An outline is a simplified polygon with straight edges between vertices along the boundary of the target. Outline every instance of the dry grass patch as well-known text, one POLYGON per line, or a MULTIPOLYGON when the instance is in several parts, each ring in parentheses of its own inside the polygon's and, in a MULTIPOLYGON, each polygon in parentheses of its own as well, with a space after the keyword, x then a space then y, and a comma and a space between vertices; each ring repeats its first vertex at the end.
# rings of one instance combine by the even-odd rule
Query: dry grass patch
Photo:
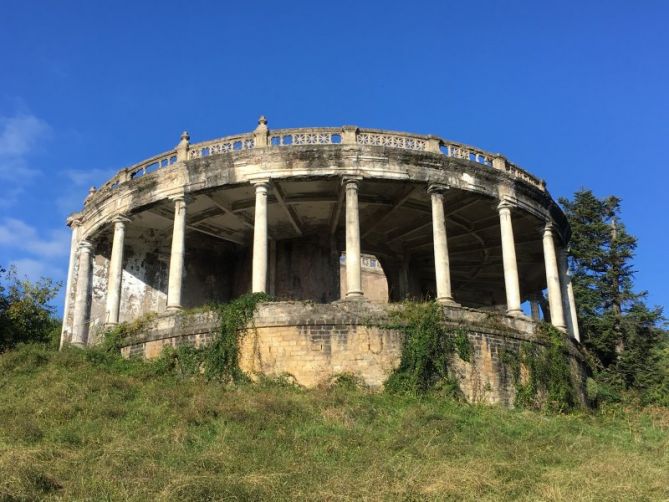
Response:
POLYGON ((91 361, 84 351, 57 353, 27 347, 0 359, 0 499, 223 500, 656 500, 669 499, 669 412, 658 408, 643 410, 613 408, 591 414, 551 415, 461 404, 436 396, 420 398, 371 392, 348 385, 307 391, 279 382, 262 381, 256 385, 225 386, 198 378, 182 379, 142 362, 91 361))

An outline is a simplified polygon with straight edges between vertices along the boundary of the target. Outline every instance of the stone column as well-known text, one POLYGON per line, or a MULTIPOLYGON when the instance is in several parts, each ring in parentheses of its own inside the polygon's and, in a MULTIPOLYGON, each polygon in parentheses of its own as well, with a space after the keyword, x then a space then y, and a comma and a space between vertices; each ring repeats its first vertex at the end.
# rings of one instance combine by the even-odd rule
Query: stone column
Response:
POLYGON ((71 343, 77 346, 85 346, 87 338, 87 322, 91 264, 91 254, 92 246, 90 242, 84 240, 80 242, 79 246, 78 267, 76 292, 73 316, 73 323, 71 343))
POLYGON ((346 195, 346 267, 347 287, 346 298, 355 298, 362 297, 363 293, 361 283, 361 250, 359 217, 358 194, 359 184, 362 178, 358 177, 346 177, 342 180, 345 185, 346 195))
POLYGON ((544 228, 543 239, 543 247, 547 284, 551 323, 557 328, 563 331, 567 331, 565 323, 558 268, 553 232, 554 232, 552 223, 548 222, 544 228))
POLYGON ((507 201, 503 200, 498 206, 500 222, 503 263, 507 308, 507 314, 517 316, 522 315, 518 271, 512 222, 511 211, 511 204, 507 201))
POLYGON ((123 265, 123 254, 125 231, 125 226, 129 219, 123 216, 119 216, 113 219, 114 228, 114 232, 109 270, 106 309, 106 324, 117 324, 119 318, 123 265))
POLYGON ((560 247, 558 251, 558 268, 560 276, 561 293, 562 297, 565 319, 568 331, 571 337, 580 341, 580 336, 578 330, 578 326, 575 303, 569 270, 568 262, 567 251, 564 247, 560 247))
POLYGON ((77 251, 78 231, 80 224, 80 220, 76 219, 68 219, 68 224, 71 228, 72 231, 70 253, 68 267, 68 272, 66 282, 63 319, 60 343, 59 347, 62 348, 66 340, 68 332, 71 334, 72 330, 72 324, 68 324, 68 317, 70 309, 71 288, 73 287, 73 278, 74 268, 77 251))
POLYGON ((267 203, 269 183, 268 179, 252 181, 255 186, 255 209, 254 232, 253 250, 252 271, 252 293, 262 293, 266 292, 267 284, 268 254, 268 234, 267 211, 267 203))
POLYGON ((173 235, 172 237, 168 284, 167 307, 168 310, 178 310, 182 308, 181 302, 185 247, 186 207, 185 195, 178 195, 172 198, 175 204, 174 213, 173 235))
POLYGON ((428 188, 428 192, 431 197, 433 237, 433 242, 435 265, 436 289, 437 301, 446 304, 454 304, 451 288, 450 270, 447 240, 446 222, 445 217, 443 200, 444 194, 448 187, 444 185, 432 184, 428 188))

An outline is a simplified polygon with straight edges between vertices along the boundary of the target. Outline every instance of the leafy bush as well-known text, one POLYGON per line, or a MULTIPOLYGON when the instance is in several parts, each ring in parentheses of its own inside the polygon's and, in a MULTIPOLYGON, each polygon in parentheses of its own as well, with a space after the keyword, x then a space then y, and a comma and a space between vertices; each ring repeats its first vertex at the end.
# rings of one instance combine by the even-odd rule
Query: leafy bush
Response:
POLYGON ((37 282, 32 282, 25 278, 19 278, 15 269, 10 267, 9 271, 0 267, 0 352, 10 349, 21 343, 35 342, 48 344, 55 348, 58 344, 61 323, 54 316, 54 307, 49 304, 55 297, 60 287, 60 283, 55 283, 49 279, 43 278, 37 282))

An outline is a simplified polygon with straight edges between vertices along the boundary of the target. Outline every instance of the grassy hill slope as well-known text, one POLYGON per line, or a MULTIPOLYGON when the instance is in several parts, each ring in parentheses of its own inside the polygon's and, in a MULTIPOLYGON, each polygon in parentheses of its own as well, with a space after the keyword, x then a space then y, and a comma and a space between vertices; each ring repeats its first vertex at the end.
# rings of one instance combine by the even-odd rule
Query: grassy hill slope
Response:
POLYGON ((664 500, 669 499, 669 413, 666 409, 628 410, 610 408, 596 413, 553 416, 530 412, 460 404, 437 397, 422 398, 370 393, 343 385, 311 392, 273 382, 227 388, 212 382, 180 379, 161 370, 156 364, 121 362, 90 352, 73 350, 57 353, 37 347, 24 347, 0 356, 0 500, 28 499, 241 500, 323 499, 328 500, 390 499, 415 500, 664 500))

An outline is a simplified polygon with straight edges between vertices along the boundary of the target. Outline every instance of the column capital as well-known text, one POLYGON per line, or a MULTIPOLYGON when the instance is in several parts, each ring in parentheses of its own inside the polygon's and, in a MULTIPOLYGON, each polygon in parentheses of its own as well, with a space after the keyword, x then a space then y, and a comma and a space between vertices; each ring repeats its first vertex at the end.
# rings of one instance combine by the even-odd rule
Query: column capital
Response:
POLYGON ((342 185, 346 185, 348 187, 349 185, 353 185, 357 188, 360 183, 363 179, 363 177, 358 175, 344 175, 342 178, 342 185))
POLYGON ((551 234, 551 235, 555 233, 555 227, 552 221, 551 220, 547 220, 543 228, 544 234, 551 234))
POLYGON ((123 214, 119 214, 114 217, 113 217, 111 221, 115 224, 117 223, 121 223, 125 224, 131 222, 131 218, 127 215, 123 214))
POLYGON ((79 242, 79 250, 85 252, 89 252, 92 250, 93 246, 91 242, 86 240, 83 240, 79 242))
POLYGON ((179 194, 175 194, 168 197, 168 199, 174 202, 184 201, 185 203, 187 197, 185 193, 177 193, 179 194))
POLYGON ((443 194, 450 188, 448 184, 442 183, 430 183, 428 186, 427 190, 428 194, 432 195, 433 194, 443 194))
POLYGON ((517 206, 510 199, 505 197, 506 198, 502 198, 497 206, 498 211, 506 210, 506 209, 510 210, 516 208, 517 206))
POLYGON ((249 180, 250 184, 254 186, 257 191, 259 188, 263 188, 268 189, 270 185, 270 178, 265 177, 263 178, 254 178, 249 180))

